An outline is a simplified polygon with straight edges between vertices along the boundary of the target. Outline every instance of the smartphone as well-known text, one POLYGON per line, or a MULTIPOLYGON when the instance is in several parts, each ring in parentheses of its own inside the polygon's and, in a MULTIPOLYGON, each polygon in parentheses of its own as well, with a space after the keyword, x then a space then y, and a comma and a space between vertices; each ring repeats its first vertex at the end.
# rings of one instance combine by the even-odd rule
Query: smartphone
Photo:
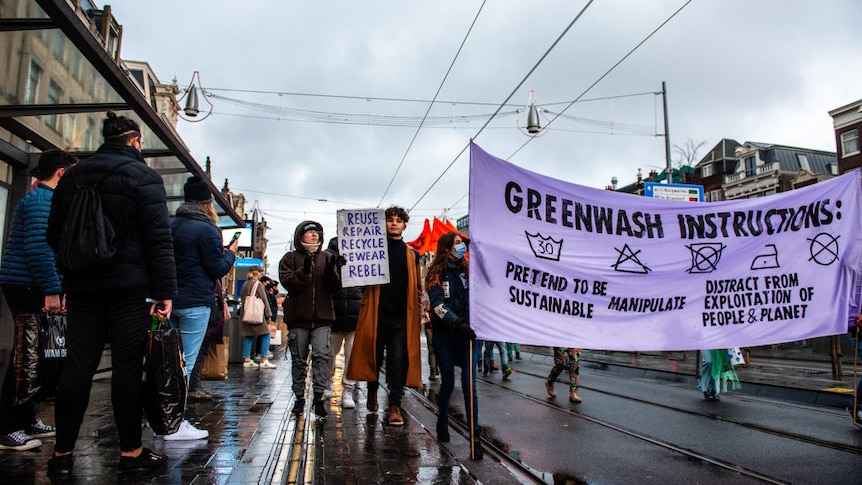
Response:
POLYGON ((234 233, 230 241, 226 246, 226 247, 230 247, 235 242, 239 239, 242 233, 241 231, 238 231, 234 233))

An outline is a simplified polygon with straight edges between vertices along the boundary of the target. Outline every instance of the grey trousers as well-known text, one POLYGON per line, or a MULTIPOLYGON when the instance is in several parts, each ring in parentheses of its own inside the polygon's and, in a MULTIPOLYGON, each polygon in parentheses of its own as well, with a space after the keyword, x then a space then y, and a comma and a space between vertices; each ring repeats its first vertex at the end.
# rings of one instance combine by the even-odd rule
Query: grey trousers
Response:
POLYGON ((288 347, 291 355, 292 365, 292 388, 298 400, 304 398, 308 366, 309 348, 312 362, 312 381, 314 393, 321 394, 327 389, 329 377, 329 349, 331 328, 327 326, 310 329, 293 328, 288 331, 288 347))

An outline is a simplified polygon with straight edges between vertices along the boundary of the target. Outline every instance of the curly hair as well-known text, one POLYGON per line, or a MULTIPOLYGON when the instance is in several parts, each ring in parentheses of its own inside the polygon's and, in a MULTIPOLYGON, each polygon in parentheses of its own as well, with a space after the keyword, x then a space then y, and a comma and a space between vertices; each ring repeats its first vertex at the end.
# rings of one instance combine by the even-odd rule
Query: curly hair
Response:
POLYGON ((399 217, 403 222, 407 223, 409 220, 409 215, 405 209, 399 206, 391 206, 385 210, 385 218, 387 219, 393 216, 399 217))

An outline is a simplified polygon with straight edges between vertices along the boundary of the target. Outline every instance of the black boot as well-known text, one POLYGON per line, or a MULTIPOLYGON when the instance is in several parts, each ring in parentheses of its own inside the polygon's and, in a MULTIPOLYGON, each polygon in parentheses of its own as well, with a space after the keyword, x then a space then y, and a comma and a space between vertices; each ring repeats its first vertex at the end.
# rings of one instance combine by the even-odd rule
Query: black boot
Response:
POLYGON ((480 437, 477 431, 473 438, 473 445, 471 448, 471 460, 482 460, 484 456, 484 452, 483 451, 480 437))
POLYGON ((447 443, 450 441, 450 437, 447 417, 438 416, 438 419, 436 425, 437 441, 441 443, 447 443))
POLYGON ((315 415, 319 418, 325 418, 328 414, 325 406, 323 397, 323 393, 317 393, 316 391, 314 399, 314 411, 315 415))
POLYGON ((291 413, 295 415, 299 415, 303 414, 305 405, 305 401, 304 398, 298 398, 296 400, 292 410, 291 413))

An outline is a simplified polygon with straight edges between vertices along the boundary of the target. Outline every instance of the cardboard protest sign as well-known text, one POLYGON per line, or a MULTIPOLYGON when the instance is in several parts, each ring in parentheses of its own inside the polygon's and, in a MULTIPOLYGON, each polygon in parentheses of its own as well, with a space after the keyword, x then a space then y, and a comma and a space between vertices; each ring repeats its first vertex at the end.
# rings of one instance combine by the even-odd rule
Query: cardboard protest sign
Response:
POLYGON ((390 278, 389 273, 388 252, 384 209, 355 209, 351 210, 338 210, 337 215, 337 229, 339 253, 345 258, 346 264, 341 268, 342 286, 347 287, 375 285, 389 283, 390 278))

